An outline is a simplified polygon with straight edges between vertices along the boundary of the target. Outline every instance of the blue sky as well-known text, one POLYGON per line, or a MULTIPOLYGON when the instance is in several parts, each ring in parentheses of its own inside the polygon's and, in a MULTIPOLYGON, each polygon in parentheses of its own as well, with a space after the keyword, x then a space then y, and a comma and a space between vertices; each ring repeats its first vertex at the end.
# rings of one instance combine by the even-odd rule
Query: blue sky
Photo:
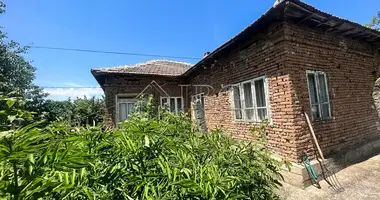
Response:
MULTIPOLYGON (((3 0, 7 4, 6 13, 0 17, 0 25, 4 27, 10 39, 16 40, 23 45, 29 45, 87 49, 154 54, 195 57, 201 57, 204 52, 213 50, 235 35, 269 9, 273 4, 275 0, 139 0, 112 0, 108 1, 88 0, 3 0)), ((159 58, 63 51, 39 49, 31 49, 27 57, 37 69, 35 84, 42 86, 66 87, 85 86, 97 86, 97 83, 90 73, 91 68, 107 67, 131 64, 159 58)), ((380 0, 307 0, 303 1, 319 9, 359 23, 367 23, 380 9, 380 0)), ((85 95, 99 95, 103 92, 99 89, 46 89, 53 94, 49 97, 56 99, 85 95)), ((176 59, 196 64, 197 60, 186 60, 176 59)))

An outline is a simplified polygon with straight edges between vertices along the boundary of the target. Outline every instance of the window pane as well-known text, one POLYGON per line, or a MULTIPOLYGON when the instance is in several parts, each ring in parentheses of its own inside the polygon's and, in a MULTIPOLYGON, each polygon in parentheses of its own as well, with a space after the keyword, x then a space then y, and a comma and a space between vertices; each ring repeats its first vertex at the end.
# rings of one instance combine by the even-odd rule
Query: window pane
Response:
POLYGON ((255 81, 255 87, 256 99, 256 103, 257 107, 266 107, 265 91, 264 86, 264 80, 263 79, 255 81))
POLYGON ((312 108, 312 113, 313 119, 320 119, 319 106, 320 105, 313 105, 312 108))
POLYGON ((122 122, 126 120, 127 118, 127 107, 126 103, 119 103, 119 121, 122 122))
POLYGON ((325 119, 330 117, 329 104, 322 104, 322 118, 325 119))
POLYGON ((319 86, 320 101, 321 103, 328 102, 328 92, 326 86, 326 82, 325 75, 323 74, 318 74, 319 86))
POLYGON ((161 106, 167 106, 166 103, 167 103, 167 99, 166 98, 162 98, 161 101, 161 106))
POLYGON ((262 108, 257 110, 258 114, 258 120, 261 120, 259 121, 266 119, 267 117, 267 109, 266 108, 262 108))
POLYGON ((233 86, 233 92, 234 104, 234 108, 236 109, 240 109, 241 107, 240 92, 240 88, 237 86, 233 86))
MULTIPOLYGON (((234 112, 236 120, 237 119, 242 119, 241 103, 240 94, 240 87, 238 86, 233 86, 233 99, 234 109, 237 109, 234 112)), ((204 101, 204 98, 201 99, 204 101)))
POLYGON ((254 109, 245 109, 246 119, 249 120, 253 120, 254 118, 253 119, 254 115, 254 109))
POLYGON ((315 77, 313 73, 309 73, 308 75, 309 91, 310 97, 309 97, 311 101, 312 104, 318 103, 317 93, 316 88, 316 82, 315 77))
POLYGON ((235 110, 235 118, 238 119, 242 119, 242 111, 240 110, 235 110))
POLYGON ((128 103, 127 106, 128 106, 127 110, 127 114, 126 118, 129 118, 129 115, 135 110, 133 109, 134 103, 128 103))
POLYGON ((178 110, 182 110, 182 98, 177 98, 177 108, 178 110))
POLYGON ((176 111, 175 104, 175 98, 170 98, 170 104, 169 109, 170 107, 170 112, 175 112, 176 111))
POLYGON ((251 83, 247 83, 243 84, 243 86, 244 96, 245 108, 252 108, 253 106, 253 98, 251 86, 251 83))

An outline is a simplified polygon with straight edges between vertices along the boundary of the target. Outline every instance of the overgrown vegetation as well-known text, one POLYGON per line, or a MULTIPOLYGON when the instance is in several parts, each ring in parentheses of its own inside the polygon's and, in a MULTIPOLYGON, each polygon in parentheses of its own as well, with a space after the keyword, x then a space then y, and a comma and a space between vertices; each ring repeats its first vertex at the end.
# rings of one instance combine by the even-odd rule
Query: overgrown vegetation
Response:
MULTIPOLYGON (((172 199, 277 199, 272 190, 280 185, 279 162, 272 159, 270 151, 263 147, 266 143, 263 125, 251 131, 258 139, 248 143, 234 140, 227 136, 221 130, 215 130, 208 134, 202 134, 192 131, 191 122, 184 113, 178 116, 165 111, 159 111, 159 118, 150 111, 155 108, 149 103, 137 105, 144 107, 143 111, 133 114, 130 119, 122 124, 120 129, 102 131, 99 127, 88 126, 84 128, 73 127, 63 122, 55 122, 41 128, 41 123, 35 123, 16 129, 9 129, 0 133, 0 198, 11 199, 172 199)), ((15 104, 13 100, 3 98, 1 102, 11 110, 15 104)), ((2 110, 3 115, 10 115, 8 111, 2 110)))
POLYGON ((104 115, 105 109, 105 105, 104 98, 95 98, 94 96, 88 99, 85 95, 83 98, 77 98, 74 100, 69 99, 64 101, 46 100, 40 113, 43 113, 43 118, 48 121, 52 122, 57 120, 66 121, 73 126, 99 125, 103 122, 104 115))

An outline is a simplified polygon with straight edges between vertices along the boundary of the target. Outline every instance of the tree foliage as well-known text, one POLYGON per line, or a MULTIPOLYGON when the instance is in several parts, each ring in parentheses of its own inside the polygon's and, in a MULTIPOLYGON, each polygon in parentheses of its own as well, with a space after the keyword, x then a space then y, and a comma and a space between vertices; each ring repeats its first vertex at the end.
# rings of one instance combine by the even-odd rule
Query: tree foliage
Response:
POLYGON ((69 99, 64 101, 47 100, 42 107, 42 111, 45 113, 44 118, 48 121, 62 120, 67 122, 74 126, 99 125, 103 121, 105 109, 104 98, 98 98, 94 97, 88 98, 85 95, 83 98, 79 98, 79 97, 74 100, 69 99))
POLYGON ((377 15, 373 17, 370 23, 366 25, 366 26, 375 30, 376 30, 380 31, 380 10, 377 15))
POLYGON ((264 125, 252 129, 252 133, 258 138, 254 141, 246 142, 234 140, 227 136, 221 130, 215 130, 208 134, 203 134, 192 131, 192 123, 185 114, 177 115, 161 110, 158 116, 150 114, 151 104, 146 112, 133 113, 130 119, 122 124, 120 129, 102 131, 99 127, 73 128, 66 123, 55 122, 45 127, 37 128, 39 124, 33 124, 7 132, 0 137, 0 198, 15 199, 167 199, 278 199, 273 190, 280 185, 279 162, 271 158, 271 152, 264 147, 266 143, 264 125))
MULTIPOLYGON (((21 46, 20 44, 13 40, 9 40, 5 32, 0 27, 0 92, 4 95, 22 96, 26 100, 25 103, 31 112, 32 111, 39 112, 44 102, 44 98, 48 95, 43 92, 41 88, 33 84, 33 80, 35 79, 35 74, 36 68, 32 66, 31 62, 27 61, 24 57, 28 50, 28 47, 21 46)), ((0 14, 5 13, 5 4, 0 0, 0 14)))

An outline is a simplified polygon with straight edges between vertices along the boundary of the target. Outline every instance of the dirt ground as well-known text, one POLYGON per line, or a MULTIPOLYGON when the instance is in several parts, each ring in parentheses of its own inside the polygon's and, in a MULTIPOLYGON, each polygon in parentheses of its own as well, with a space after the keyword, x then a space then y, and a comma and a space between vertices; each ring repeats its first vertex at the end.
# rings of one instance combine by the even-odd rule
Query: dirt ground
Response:
POLYGON ((350 166, 342 170, 335 174, 336 180, 331 177, 328 180, 336 187, 332 187, 325 181, 320 182, 321 189, 311 186, 305 189, 298 188, 285 183, 283 187, 279 192, 281 199, 296 200, 300 199, 305 200, 311 199, 316 200, 328 199, 333 200, 362 200, 360 199, 380 200, 380 154, 367 160, 350 166))

